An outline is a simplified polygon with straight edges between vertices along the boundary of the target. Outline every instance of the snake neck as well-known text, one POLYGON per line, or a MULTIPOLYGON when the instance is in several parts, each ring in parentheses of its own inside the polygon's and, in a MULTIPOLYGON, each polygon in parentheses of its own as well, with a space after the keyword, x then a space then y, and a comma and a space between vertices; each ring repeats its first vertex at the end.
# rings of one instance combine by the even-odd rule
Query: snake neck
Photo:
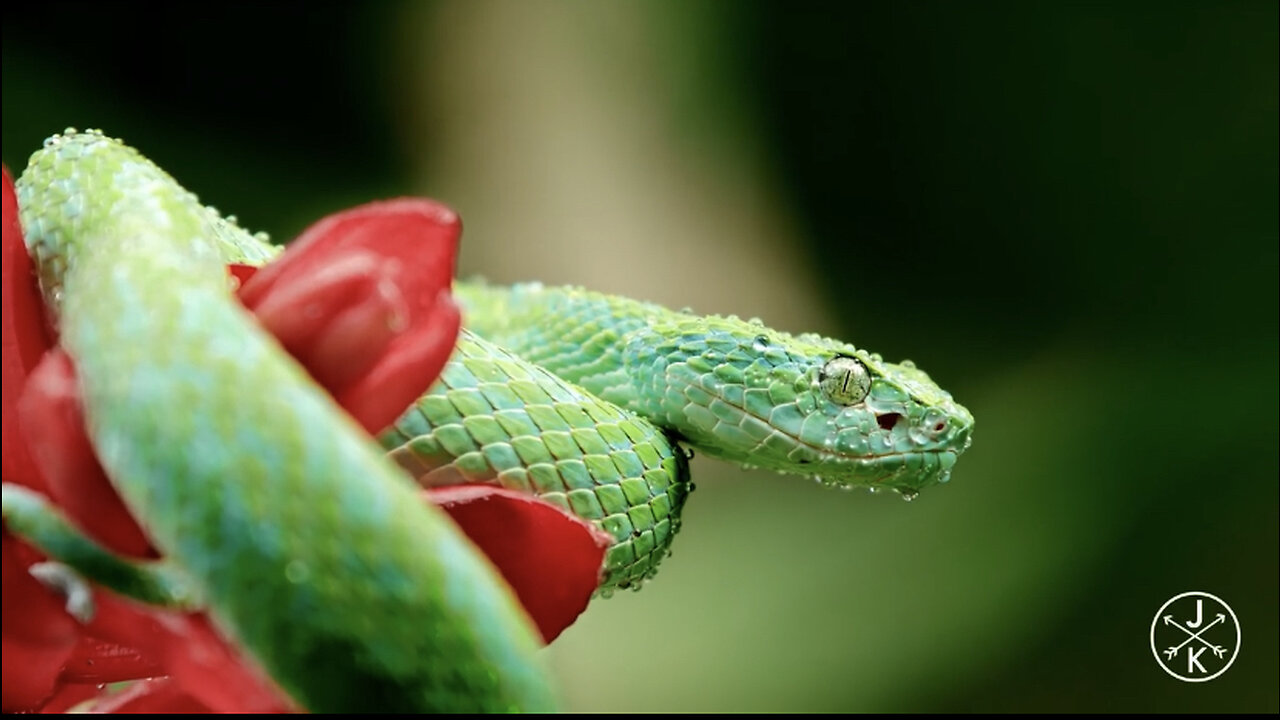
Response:
POLYGON ((500 344, 532 362, 604 399, 634 412, 642 412, 643 401, 625 355, 632 339, 653 324, 662 322, 674 313, 658 305, 576 288, 546 287, 538 282, 495 287, 483 283, 458 281, 454 285, 454 294, 462 304, 465 328, 484 338, 500 344))
POLYGON ((459 282, 454 288, 463 305, 465 322, 474 331, 590 392, 640 415, 715 457, 787 473, 811 476, 831 485, 889 487, 909 495, 930 484, 946 481, 957 458, 970 444, 973 416, 911 362, 894 363, 844 342, 809 334, 795 336, 770 329, 757 321, 671 311, 653 304, 572 288, 548 288, 536 283, 503 288, 459 282))

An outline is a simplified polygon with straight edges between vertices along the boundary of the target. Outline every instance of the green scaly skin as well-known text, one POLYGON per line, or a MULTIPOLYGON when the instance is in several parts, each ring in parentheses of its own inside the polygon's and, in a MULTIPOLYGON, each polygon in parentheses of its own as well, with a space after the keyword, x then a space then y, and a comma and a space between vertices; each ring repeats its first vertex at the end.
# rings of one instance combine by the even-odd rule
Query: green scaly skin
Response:
MULTIPOLYGON (((422 503, 414 486, 231 296, 225 266, 228 262, 263 262, 272 252, 216 215, 135 151, 98 133, 66 133, 33 155, 17 187, 25 234, 50 305, 56 309, 62 344, 76 362, 90 437, 113 484, 165 557, 188 574, 217 624, 240 644, 305 708, 326 712, 547 710, 553 707, 548 684, 534 656, 539 644, 517 601, 489 564, 439 511, 422 503)), ((21 514, 24 497, 5 487, 5 517, 21 514)))
MULTIPOLYGON (((614 539, 605 561, 603 590, 639 585, 656 571, 679 525, 681 509, 691 487, 680 440, 725 460, 817 478, 829 486, 894 489, 910 500, 924 487, 948 480, 956 459, 970 445, 973 417, 908 360, 896 365, 845 343, 810 335, 791 336, 739 318, 702 317, 574 288, 546 288, 536 283, 506 288, 458 282, 454 292, 463 302, 467 327, 439 382, 380 437, 391 458, 426 487, 483 481, 533 493, 594 523, 614 539)), ((238 462, 250 462, 285 488, 298 471, 278 470, 290 462, 329 467, 312 453, 334 427, 307 434, 304 452, 283 454, 304 442, 300 434, 274 445, 259 434, 238 462)), ((203 226, 195 235, 212 239, 216 262, 265 263, 275 251, 200 208, 203 226)), ((23 197, 24 221, 42 223, 47 216, 80 215, 61 201, 23 197)), ((68 254, 60 246, 40 259, 46 287, 57 301, 68 254)), ((210 493, 196 482, 174 513, 195 513, 210 493)), ((27 184, 59 188, 63 164, 52 160, 53 173, 27 184)), ((198 546, 190 552, 198 567, 227 551, 198 546)), ((152 437, 157 427, 117 427, 115 435, 152 437)), ((300 380, 276 378, 251 386, 237 376, 237 387, 285 387, 300 380)), ((329 539, 365 531, 316 525, 329 539)), ((249 331, 239 327, 206 334, 205 343, 249 331)), ((232 582, 218 603, 236 604, 235 593, 249 590, 232 582)), ((317 499, 314 510, 343 514, 338 502, 317 499)), ((380 637, 404 637, 388 626, 363 629, 380 637)), ((38 259, 45 232, 27 234, 38 259)), ((202 422, 231 425, 222 408, 202 422)), ((151 303, 131 298, 125 309, 131 313, 151 303)), ((113 425, 126 419, 117 414, 90 424, 113 425)), ((296 498, 273 496, 283 509, 296 505, 296 498)), ((18 510, 6 491, 6 519, 18 510)), ((233 580, 201 574, 205 585, 233 580)), ((194 302, 184 291, 167 299, 194 302)), ((245 497, 261 494, 250 482, 245 497)), ((149 191, 128 190, 135 200, 149 191)), ((172 185, 163 195, 184 192, 172 185)))
POLYGON ((680 524, 680 514, 690 488, 687 460, 671 438, 659 428, 464 330, 456 349, 436 385, 380 436, 391 457, 427 487, 491 481, 510 489, 532 493, 596 525, 612 538, 599 591, 606 596, 616 588, 638 588, 657 571, 680 524))
POLYGON ((970 445, 973 417, 909 361, 896 365, 848 344, 812 335, 793 337, 738 318, 701 317, 619 297, 576 289, 528 284, 505 288, 455 281, 454 293, 463 302, 466 331, 440 382, 380 438, 392 457, 426 486, 485 481, 536 494, 596 524, 613 538, 600 591, 641 586, 668 553, 690 485, 678 439, 721 459, 811 477, 834 487, 896 490, 909 500, 929 484, 947 482, 957 458, 970 445), (857 358, 870 381, 865 398, 849 405, 834 401, 821 382, 825 366, 838 356, 857 358))
POLYGON ((500 289, 476 284, 455 284, 455 294, 463 300, 469 328, 599 397, 643 417, 709 455, 757 467, 818 478, 828 486, 892 489, 910 498, 930 484, 947 482, 957 458, 971 443, 973 416, 910 361, 895 364, 849 344, 811 334, 794 336, 769 329, 756 320, 698 316, 632 300, 573 288, 548 288, 536 283, 500 289), (863 394, 840 398, 831 388, 833 360, 852 357, 868 384, 863 394))

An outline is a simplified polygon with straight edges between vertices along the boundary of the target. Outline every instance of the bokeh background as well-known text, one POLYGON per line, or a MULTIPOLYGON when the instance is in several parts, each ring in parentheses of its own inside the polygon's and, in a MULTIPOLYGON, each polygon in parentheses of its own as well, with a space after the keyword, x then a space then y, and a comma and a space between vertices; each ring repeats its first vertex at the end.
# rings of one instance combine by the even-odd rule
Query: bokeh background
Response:
POLYGON ((912 357, 976 415, 975 443, 947 484, 909 505, 893 497, 833 493, 811 483, 698 459, 685 527, 660 575, 642 591, 599 601, 548 652, 571 710, 1028 711, 1278 711, 1277 269, 1277 6, 1276 2, 964 3, 619 2, 487 0, 474 2, 70 4, 6 3, 3 18, 3 161, 17 173, 44 137, 67 126, 98 127, 127 140, 244 225, 286 240, 322 214, 374 198, 423 193, 451 203, 465 218, 460 274, 578 284, 704 311, 761 317, 778 329, 835 334, 893 358, 912 357), (1231 670, 1211 683, 1183 685, 1157 667, 1147 643, 1151 618, 1167 598, 1190 589, 1211 592, 1229 602, 1242 622, 1242 649, 1231 670))

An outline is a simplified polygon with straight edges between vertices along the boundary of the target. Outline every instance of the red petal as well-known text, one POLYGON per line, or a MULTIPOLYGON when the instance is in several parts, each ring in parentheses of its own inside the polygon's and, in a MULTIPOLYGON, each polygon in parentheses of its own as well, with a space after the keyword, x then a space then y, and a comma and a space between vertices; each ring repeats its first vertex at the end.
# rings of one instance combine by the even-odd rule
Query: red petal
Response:
POLYGON ((43 490, 37 471, 19 434, 16 406, 28 376, 51 344, 45 328, 44 309, 34 268, 23 240, 14 185, 8 171, 4 167, 2 194, 2 242, 0 246, 0 258, 3 268, 0 278, 0 342, 3 348, 3 391, 1 401, 3 408, 2 462, 4 480, 43 490))
POLYGON ((2 647, 2 708, 4 713, 36 710, 49 700, 59 688, 58 682, 59 670, 71 650, 71 645, 62 647, 43 645, 29 645, 12 639, 6 634, 0 640, 2 647))
POLYGON ((66 683, 106 683, 155 677, 166 674, 165 670, 157 660, 144 654, 136 648, 83 635, 62 668, 61 680, 66 683))
POLYGON ((346 251, 340 249, 332 253, 327 264, 319 268, 303 282, 285 282, 272 287, 252 309, 260 321, 294 355, 305 354, 313 345, 317 335, 350 306, 374 294, 379 283, 379 256, 361 249, 346 251))
POLYGON ((95 684, 62 684, 52 697, 47 700, 40 708, 40 713, 57 714, 65 713, 74 707, 97 696, 102 690, 95 684))
POLYGON ((294 707, 286 694, 218 634, 205 615, 167 616, 161 618, 170 635, 168 656, 165 664, 184 691, 214 711, 267 713, 290 712, 294 707))
POLYGON ((259 268, 255 266, 236 264, 228 265, 228 272, 237 281, 236 288, 242 287, 248 280, 254 276, 259 268))
POLYGON ((90 713, 208 713, 213 710, 187 693, 175 679, 166 677, 136 682, 119 692, 105 695, 85 710, 90 713))
POLYGON ((94 598, 96 612, 87 629, 94 637, 136 648, 141 662, 158 660, 165 673, 174 676, 185 692, 203 704, 218 711, 267 712, 285 711, 292 707, 286 695, 258 671, 211 627, 206 616, 201 614, 187 615, 149 608, 104 591, 95 591, 94 598))
POLYGON ((117 552, 140 557, 155 557, 155 552, 106 477, 86 433, 77 379, 71 359, 60 347, 48 353, 31 375, 18 407, 22 433, 54 499, 85 532, 117 552))
POLYGON ((239 297, 282 342, 366 429, 376 433, 390 423, 435 380, 451 353, 460 321, 449 296, 460 223, 455 213, 440 204, 420 199, 402 199, 369 204, 327 217, 304 232, 279 259, 251 275, 232 266, 232 273, 243 280, 239 297))
POLYGON ((28 569, 32 563, 43 559, 35 550, 20 541, 5 530, 3 534, 2 558, 3 584, 3 636, 27 644, 71 648, 78 635, 78 625, 64 610, 65 600, 30 575, 28 569))
POLYGON ((79 626, 64 610, 65 601, 36 580, 26 570, 39 555, 4 530, 2 563, 3 569, 3 650, 2 679, 4 712, 37 710, 58 688, 60 669, 72 651, 79 631, 79 626))
POLYGON ((445 509, 476 545, 480 547, 500 571, 540 630, 546 642, 551 642, 583 612, 599 583, 603 559, 611 538, 590 524, 555 506, 524 493, 483 485, 463 485, 425 491, 428 498, 445 509))
POLYGON ((450 287, 461 223, 456 214, 447 207, 429 200, 414 198, 401 199, 371 203, 328 216, 309 227, 289 247, 283 256, 262 269, 242 288, 241 296, 247 307, 256 307, 273 287, 285 282, 294 282, 314 274, 324 267, 337 249, 365 248, 386 259, 398 259, 402 265, 398 269, 405 281, 397 281, 414 308, 421 302, 431 303, 439 289, 450 287))
POLYGON ((336 396, 340 404, 369 432, 377 433, 391 424, 436 380, 450 356, 461 325, 461 315, 446 289, 439 293, 435 305, 427 316, 396 337, 380 361, 354 384, 336 396))

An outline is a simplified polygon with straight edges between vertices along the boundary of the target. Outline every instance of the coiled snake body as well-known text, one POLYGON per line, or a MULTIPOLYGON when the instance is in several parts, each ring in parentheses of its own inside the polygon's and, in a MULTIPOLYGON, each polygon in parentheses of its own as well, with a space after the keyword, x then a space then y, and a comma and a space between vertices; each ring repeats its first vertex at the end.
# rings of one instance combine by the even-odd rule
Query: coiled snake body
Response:
MULTIPOLYGON (((266 263, 276 251, 218 216, 135 151, 99 133, 68 133, 49 140, 17 183, 22 221, 47 301, 57 313, 62 342, 77 364, 90 437, 116 489, 167 559, 189 579, 202 604, 304 707, 318 709, 437 710, 546 709, 552 700, 533 654, 537 644, 507 591, 440 513, 418 501, 403 469, 425 486, 484 481, 534 493, 602 527, 614 540, 606 558, 604 590, 632 585, 651 575, 671 544, 690 483, 682 442, 721 459, 822 479, 829 485, 893 489, 909 498, 927 485, 945 481, 970 440, 972 416, 911 363, 894 364, 848 344, 811 335, 792 336, 737 318, 703 317, 580 289, 456 283, 467 328, 437 385, 380 436, 384 455, 228 294, 224 265, 266 263)), ((33 499, 6 485, 5 520, 20 534, 33 499)))

